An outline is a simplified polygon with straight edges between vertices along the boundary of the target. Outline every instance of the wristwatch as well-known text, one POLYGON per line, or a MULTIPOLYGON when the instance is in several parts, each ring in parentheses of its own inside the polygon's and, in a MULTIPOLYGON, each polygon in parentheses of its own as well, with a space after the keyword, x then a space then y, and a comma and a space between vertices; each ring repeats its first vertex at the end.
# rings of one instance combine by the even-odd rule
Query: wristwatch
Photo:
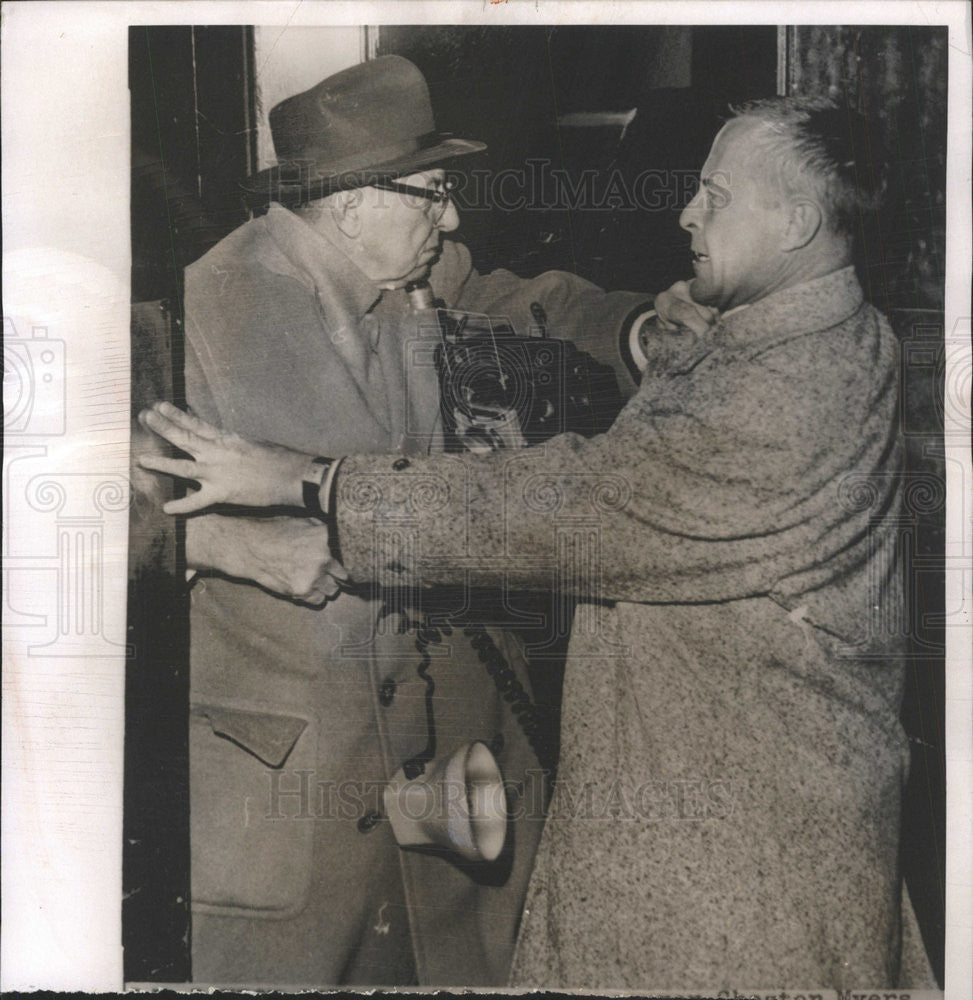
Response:
POLYGON ((332 516, 330 510, 330 489, 338 463, 334 459, 318 456, 310 461, 302 477, 302 496, 305 509, 309 515, 330 523, 332 516), (323 495, 324 505, 320 502, 323 495))

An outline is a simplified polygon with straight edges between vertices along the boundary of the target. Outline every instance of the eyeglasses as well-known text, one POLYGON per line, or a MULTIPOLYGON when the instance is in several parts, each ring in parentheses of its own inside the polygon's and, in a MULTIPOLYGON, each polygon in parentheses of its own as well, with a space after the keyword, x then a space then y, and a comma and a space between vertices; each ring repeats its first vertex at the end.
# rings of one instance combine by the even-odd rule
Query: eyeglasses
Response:
POLYGON ((374 183, 370 186, 383 190, 395 192, 406 196, 405 201, 409 206, 418 209, 427 208, 434 224, 438 223, 444 214, 449 203, 454 184, 447 181, 441 187, 431 188, 423 188, 390 181, 374 183))

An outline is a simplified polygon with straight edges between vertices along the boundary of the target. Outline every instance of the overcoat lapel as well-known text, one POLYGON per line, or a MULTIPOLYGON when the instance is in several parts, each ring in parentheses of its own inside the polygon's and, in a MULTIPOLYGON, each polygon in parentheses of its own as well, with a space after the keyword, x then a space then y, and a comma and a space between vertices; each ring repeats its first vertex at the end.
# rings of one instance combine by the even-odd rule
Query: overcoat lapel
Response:
POLYGON ((285 256, 313 287, 321 313, 323 330, 330 339, 335 361, 341 363, 356 387, 364 405, 383 429, 389 430, 389 410, 385 402, 387 388, 369 371, 375 330, 368 312, 381 296, 381 290, 337 248, 291 212, 275 204, 269 208, 266 218, 268 231, 285 256))

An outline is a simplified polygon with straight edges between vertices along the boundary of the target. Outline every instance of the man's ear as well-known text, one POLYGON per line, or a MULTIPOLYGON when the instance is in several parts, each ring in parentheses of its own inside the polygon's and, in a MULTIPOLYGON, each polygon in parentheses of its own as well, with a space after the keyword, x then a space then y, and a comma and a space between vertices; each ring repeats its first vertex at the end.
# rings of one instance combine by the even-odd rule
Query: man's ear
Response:
POLYGON ((823 216, 820 208, 815 201, 799 199, 791 202, 785 228, 783 235, 781 248, 786 252, 800 249, 810 244, 817 234, 822 224, 823 216))
POLYGON ((353 189, 335 193, 329 200, 331 216, 334 224, 340 232, 350 239, 355 239, 360 235, 362 223, 359 209, 361 202, 361 193, 357 190, 353 189))

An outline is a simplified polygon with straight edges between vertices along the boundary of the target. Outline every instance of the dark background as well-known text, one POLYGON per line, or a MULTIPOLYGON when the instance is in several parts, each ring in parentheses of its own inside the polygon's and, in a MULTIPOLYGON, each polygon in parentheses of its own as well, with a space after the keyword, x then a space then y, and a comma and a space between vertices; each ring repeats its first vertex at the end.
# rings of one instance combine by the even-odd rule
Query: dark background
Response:
MULTIPOLYGON (((858 268, 868 298, 889 317, 902 342, 902 412, 910 475, 943 478, 942 388, 947 49, 945 28, 771 27, 399 27, 380 28, 377 52, 402 54, 420 66, 429 83, 439 129, 488 142, 489 150, 463 165, 470 170, 527 169, 528 161, 543 160, 575 179, 594 169, 596 204, 614 173, 629 182, 648 167, 665 177, 658 211, 639 211, 606 203, 601 208, 469 206, 459 232, 481 271, 503 266, 527 277, 555 267, 576 272, 605 287, 656 291, 689 274, 688 240, 677 221, 727 105, 782 92, 831 96, 867 114, 873 136, 888 149, 891 166, 889 207, 881 216, 864 220, 858 268), (579 122, 579 113, 627 112, 638 110, 628 128, 600 118, 579 122)), ((181 270, 248 218, 239 183, 256 168, 253 32, 247 27, 133 27, 130 32, 132 143, 133 357, 142 359, 133 379, 133 408, 156 398, 163 385, 180 401, 181 270)), ((129 632, 138 652, 130 667, 127 700, 123 938, 126 981, 176 982, 189 979, 188 790, 186 752, 188 688, 187 617, 177 537, 138 500, 133 518, 129 632)), ((944 505, 935 501, 912 506, 905 538, 914 652, 902 716, 914 753, 903 816, 902 864, 937 976, 943 976, 945 865, 945 797, 943 615, 944 505)), ((557 702, 559 676, 539 657, 535 667, 538 701, 557 702)))

